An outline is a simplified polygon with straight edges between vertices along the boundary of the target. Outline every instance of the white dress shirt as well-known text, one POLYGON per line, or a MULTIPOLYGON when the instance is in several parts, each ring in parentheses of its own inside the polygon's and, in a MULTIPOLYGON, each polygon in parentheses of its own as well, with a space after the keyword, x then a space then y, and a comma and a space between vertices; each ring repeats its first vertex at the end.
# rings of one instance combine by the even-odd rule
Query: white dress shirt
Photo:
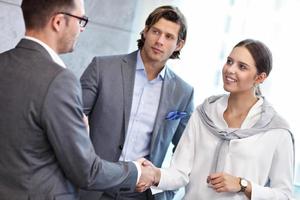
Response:
MULTIPOLYGON (((238 177, 242 177, 250 181, 252 186, 252 195, 251 200, 284 200, 291 199, 293 184, 293 168, 294 156, 292 139, 288 131, 280 129, 276 129, 242 139, 235 139, 230 141, 228 151, 224 157, 224 167, 223 171, 230 174, 238 177), (270 187, 264 187, 270 178, 270 187)), ((244 200, 248 199, 244 193, 215 192, 206 182, 207 176, 209 175, 213 161, 213 158, 219 138, 210 133, 201 120, 198 112, 194 112, 177 147, 171 162, 171 167, 167 169, 161 169, 161 178, 158 189, 170 190, 185 186, 185 194, 184 199, 189 200, 195 199, 200 200, 244 200)), ((224 96, 219 100, 212 104, 207 113, 216 125, 221 128, 228 128, 227 124, 223 117, 223 114, 227 106, 228 96, 224 96)), ((252 107, 240 128, 244 129, 252 127, 260 117, 261 107, 264 99, 260 98, 260 100, 252 107)))

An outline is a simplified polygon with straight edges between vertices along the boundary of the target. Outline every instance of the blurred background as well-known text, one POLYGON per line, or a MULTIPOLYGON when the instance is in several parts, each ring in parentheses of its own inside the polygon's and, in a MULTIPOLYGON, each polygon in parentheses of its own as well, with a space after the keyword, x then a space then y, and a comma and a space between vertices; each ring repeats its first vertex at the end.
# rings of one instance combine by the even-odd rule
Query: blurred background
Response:
MULTIPOLYGON (((143 28, 147 16, 156 7, 167 4, 178 6, 185 15, 188 23, 188 35, 186 44, 182 51, 180 60, 172 60, 167 64, 195 88, 195 105, 199 104, 207 97, 214 94, 223 93, 221 74, 221 70, 225 61, 233 46, 239 41, 246 38, 258 39, 265 43, 272 51, 274 60, 273 69, 268 79, 262 86, 263 95, 267 97, 281 115, 288 120, 294 132, 296 151, 295 186, 295 198, 300 200, 300 120, 298 115, 300 111, 300 96, 297 92, 300 84, 300 66, 298 62, 300 42, 300 0, 208 0, 116 0, 85 0, 86 13, 90 20, 86 29, 82 34, 73 53, 61 56, 66 64, 79 78, 86 67, 94 56, 128 53, 137 49, 136 40, 140 37, 139 34, 143 28)), ((0 22, 1 26, 0 39, 0 52, 13 48, 24 35, 24 25, 20 8, 21 0, 0 0, 0 22)), ((163 165, 168 166, 171 153, 163 165)), ((181 199, 182 191, 177 194, 177 199, 181 199)))

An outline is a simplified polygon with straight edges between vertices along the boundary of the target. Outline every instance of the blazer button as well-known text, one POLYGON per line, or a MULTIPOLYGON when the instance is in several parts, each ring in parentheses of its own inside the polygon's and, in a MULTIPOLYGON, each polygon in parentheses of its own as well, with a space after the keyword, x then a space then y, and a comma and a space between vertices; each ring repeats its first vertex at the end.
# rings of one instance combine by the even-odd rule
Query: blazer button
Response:
POLYGON ((123 145, 119 145, 119 149, 122 150, 123 150, 123 145))

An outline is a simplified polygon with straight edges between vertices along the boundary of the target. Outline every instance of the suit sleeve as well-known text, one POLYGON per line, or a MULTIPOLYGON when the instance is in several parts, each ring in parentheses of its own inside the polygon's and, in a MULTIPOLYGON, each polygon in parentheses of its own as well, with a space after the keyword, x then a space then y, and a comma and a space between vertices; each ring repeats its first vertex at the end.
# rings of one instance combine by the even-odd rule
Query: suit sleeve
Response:
POLYGON ((94 190, 111 190, 115 191, 122 190, 134 190, 135 188, 137 177, 137 170, 134 164, 125 162, 113 163, 103 160, 96 155, 94 149, 90 140, 89 140, 87 131, 83 121, 83 116, 81 94, 81 90, 80 85, 75 76, 69 70, 64 70, 60 73, 59 73, 49 86, 47 94, 44 100, 41 116, 41 120, 50 144, 51 145, 58 162, 66 177, 72 181, 77 186, 85 189, 94 190))
POLYGON ((82 89, 83 108, 85 115, 86 113, 87 117, 93 108, 93 104, 94 106, 97 97, 99 86, 99 74, 97 66, 96 58, 93 58, 92 62, 89 65, 82 75, 80 79, 80 81, 82 89))
POLYGON ((185 110, 186 113, 187 111, 187 117, 184 118, 180 120, 179 124, 173 137, 172 142, 174 146, 173 151, 174 152, 179 141, 183 132, 186 127, 187 124, 194 109, 194 90, 192 89, 189 96, 185 110))

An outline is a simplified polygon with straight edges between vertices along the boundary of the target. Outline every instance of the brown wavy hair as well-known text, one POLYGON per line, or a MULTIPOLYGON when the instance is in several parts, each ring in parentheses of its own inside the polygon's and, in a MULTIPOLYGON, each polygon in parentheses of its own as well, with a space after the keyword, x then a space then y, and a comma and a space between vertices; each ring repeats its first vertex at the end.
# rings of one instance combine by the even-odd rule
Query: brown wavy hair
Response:
MULTIPOLYGON (((178 40, 177 42, 186 40, 187 32, 187 25, 186 20, 184 16, 178 8, 169 5, 165 5, 157 8, 151 13, 150 14, 146 20, 145 25, 149 30, 156 22, 157 22, 162 18, 167 19, 165 20, 171 21, 180 25, 180 28, 178 36, 178 40)), ((141 50, 142 49, 144 45, 145 39, 143 35, 143 32, 140 33, 141 37, 141 38, 137 40, 138 44, 138 48, 141 50)), ((179 51, 174 51, 172 55, 169 57, 172 59, 179 58, 180 53, 180 49, 179 51)))

